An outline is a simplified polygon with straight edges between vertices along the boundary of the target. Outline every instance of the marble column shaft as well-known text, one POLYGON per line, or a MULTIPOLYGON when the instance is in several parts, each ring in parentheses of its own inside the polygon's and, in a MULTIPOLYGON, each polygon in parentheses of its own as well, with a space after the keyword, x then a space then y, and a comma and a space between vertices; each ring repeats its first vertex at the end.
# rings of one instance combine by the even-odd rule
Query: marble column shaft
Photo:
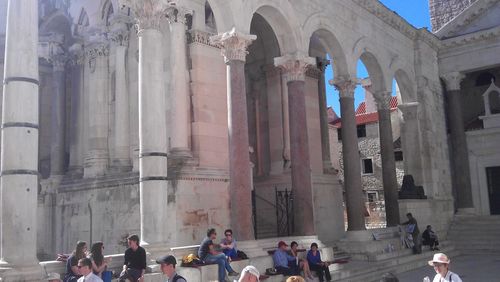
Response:
POLYGON ((460 209, 473 207, 473 202, 471 189, 470 174, 467 143, 463 119, 460 95, 460 83, 465 76, 462 73, 454 72, 442 76, 446 84, 447 92, 448 109, 450 136, 452 150, 451 150, 453 174, 454 183, 457 194, 456 208, 460 209))
POLYGON ((409 174, 412 175, 415 181, 416 185, 420 185, 423 183, 422 170, 422 162, 420 148, 420 133, 418 121, 418 102, 411 102, 398 105, 398 107, 403 114, 403 118, 401 124, 401 139, 403 154, 403 162, 405 174, 409 174))
POLYGON ((366 230, 364 215, 365 209, 363 197, 363 193, 361 179, 361 171, 355 115, 354 102, 354 91, 356 83, 347 79, 334 80, 334 85, 339 92, 340 97, 342 132, 342 152, 344 172, 344 178, 345 198, 347 213, 348 227, 348 231, 366 230))
POLYGON ((128 31, 124 30, 114 36, 115 45, 115 103, 114 142, 113 167, 117 168, 121 171, 127 171, 131 169, 130 148, 130 137, 129 130, 130 126, 129 119, 129 94, 127 80, 126 76, 127 72, 126 65, 126 59, 128 35, 128 31))
POLYGON ((66 71, 65 67, 67 58, 63 54, 59 55, 55 55, 52 59, 53 71, 53 89, 54 91, 52 95, 51 130, 51 151, 50 164, 51 162, 50 172, 51 176, 60 175, 64 175, 65 153, 65 136, 66 108, 65 77, 66 71))
POLYGON ((109 163, 108 135, 109 125, 109 99, 108 95, 109 71, 109 44, 102 41, 98 41, 87 48, 87 60, 90 70, 90 79, 88 101, 90 111, 88 115, 88 136, 87 134, 88 149, 85 160, 84 177, 95 177, 102 176, 106 173, 109 163))
POLYGON ((322 150, 323 170, 325 173, 332 172, 333 168, 331 161, 330 146, 329 133, 328 122, 327 103, 325 79, 325 71, 330 62, 327 59, 317 58, 317 68, 321 71, 320 76, 318 82, 318 92, 319 110, 321 137, 322 150))
POLYGON ((83 145, 82 140, 84 135, 83 131, 84 125, 82 121, 84 120, 83 114, 84 110, 84 106, 82 97, 83 93, 84 70, 83 72, 84 57, 82 47, 79 43, 72 46, 74 54, 73 55, 71 67, 71 94, 70 136, 69 144, 70 152, 69 166, 68 170, 72 173, 79 175, 83 175, 83 145))
POLYGON ((394 149, 392 129, 390 104, 391 98, 391 92, 384 91, 373 94, 376 101, 379 118, 379 128, 380 150, 382 165, 382 175, 384 191, 384 196, 386 215, 387 226, 389 227, 398 225, 400 221, 398 198, 398 187, 396 175, 396 169, 394 153, 394 149))
POLYGON ((171 151, 174 155, 185 156, 191 156, 189 140, 191 135, 190 106, 189 78, 187 62, 186 43, 187 45, 186 32, 186 16, 192 12, 183 8, 177 7, 173 7, 168 10, 168 18, 170 23, 171 37, 171 50, 172 54, 171 58, 173 91, 173 99, 172 114, 173 120, 172 125, 173 127, 171 137, 171 151))
POLYGON ((305 72, 308 66, 315 64, 312 58, 297 54, 292 55, 287 55, 283 57, 275 58, 275 65, 281 68, 287 81, 288 91, 288 105, 290 133, 290 152, 292 164, 292 190, 294 194, 294 209, 295 234, 303 236, 311 235, 315 235, 314 216, 314 208, 312 186, 312 181, 309 148, 307 118, 305 99, 305 72))
POLYGON ((254 35, 241 34, 234 30, 211 37, 211 41, 219 45, 222 49, 222 55, 224 56, 227 67, 227 92, 228 114, 229 156, 229 168, 230 182, 229 186, 230 194, 230 209, 231 227, 236 238, 242 241, 251 240, 255 239, 252 218, 252 206, 251 193, 252 189, 251 172, 249 153, 249 146, 248 123, 245 75, 245 60, 247 52, 247 47, 257 37, 254 35))
MULTIPOLYGON (((0 205, 1 211, 0 256, 3 261, 15 268, 38 264, 36 255, 37 249, 37 207, 38 173, 39 119, 39 108, 38 37, 38 1, 26 1, 10 0, 8 4, 4 75, 2 124, 1 175, 0 180, 1 190, 0 205)), ((10 280, 4 277, 8 281, 33 281, 22 275, 28 275, 20 270, 19 276, 10 280)))

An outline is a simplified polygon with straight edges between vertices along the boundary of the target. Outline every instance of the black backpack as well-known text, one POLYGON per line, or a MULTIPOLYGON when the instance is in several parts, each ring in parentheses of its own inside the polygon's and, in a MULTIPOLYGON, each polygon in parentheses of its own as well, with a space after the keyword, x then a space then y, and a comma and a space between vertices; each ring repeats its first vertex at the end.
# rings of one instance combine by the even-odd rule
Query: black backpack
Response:
POLYGON ((176 274, 173 278, 171 282, 177 282, 178 279, 185 279, 183 280, 188 281, 183 277, 181 276, 176 273, 176 274))

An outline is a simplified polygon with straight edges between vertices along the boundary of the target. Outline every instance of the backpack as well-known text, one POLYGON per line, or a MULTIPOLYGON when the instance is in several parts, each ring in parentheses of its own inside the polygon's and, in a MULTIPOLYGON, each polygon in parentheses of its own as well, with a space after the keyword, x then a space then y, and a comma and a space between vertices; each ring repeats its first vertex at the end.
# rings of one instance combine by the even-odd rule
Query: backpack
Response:
POLYGON ((176 274, 173 278, 171 282, 177 282, 178 279, 185 279, 183 280, 188 281, 183 277, 181 276, 176 273, 176 274))

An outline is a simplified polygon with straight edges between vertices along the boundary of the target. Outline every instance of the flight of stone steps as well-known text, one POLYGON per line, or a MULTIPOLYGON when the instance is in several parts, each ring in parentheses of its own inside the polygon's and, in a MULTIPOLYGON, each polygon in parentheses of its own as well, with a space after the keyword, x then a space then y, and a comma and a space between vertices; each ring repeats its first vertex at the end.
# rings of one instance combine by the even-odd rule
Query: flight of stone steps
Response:
POLYGON ((455 216, 448 233, 448 239, 452 241, 461 254, 475 254, 486 253, 484 254, 500 253, 500 215, 490 216, 467 216, 463 215, 461 216, 455 216))

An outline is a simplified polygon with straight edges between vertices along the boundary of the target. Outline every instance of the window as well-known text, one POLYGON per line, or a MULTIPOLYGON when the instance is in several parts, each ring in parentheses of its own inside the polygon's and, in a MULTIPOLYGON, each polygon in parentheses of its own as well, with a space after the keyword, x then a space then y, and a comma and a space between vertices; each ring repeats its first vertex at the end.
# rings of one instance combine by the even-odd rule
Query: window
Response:
POLYGON ((362 159, 362 174, 373 174, 373 160, 370 158, 366 159, 362 159))
POLYGON ((342 133, 341 128, 337 128, 337 133, 338 141, 341 141, 342 139, 342 133))
POLYGON ((377 192, 367 192, 367 196, 368 202, 372 203, 378 200, 377 197, 377 192))
POLYGON ((364 125, 358 125, 357 128, 357 136, 358 138, 362 137, 366 137, 366 125, 362 124, 364 125))
POLYGON ((403 161, 403 152, 401 151, 396 151, 394 152, 395 160, 396 161, 403 161))

